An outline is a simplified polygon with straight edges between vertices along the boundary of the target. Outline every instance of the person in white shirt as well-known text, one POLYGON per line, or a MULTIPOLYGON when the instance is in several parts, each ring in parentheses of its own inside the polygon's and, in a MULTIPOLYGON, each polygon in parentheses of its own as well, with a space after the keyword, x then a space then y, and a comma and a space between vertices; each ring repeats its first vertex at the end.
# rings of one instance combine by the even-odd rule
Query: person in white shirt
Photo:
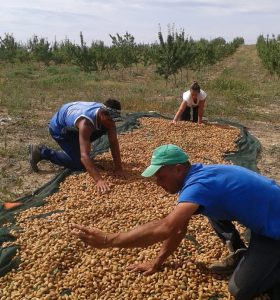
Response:
POLYGON ((181 120, 186 121, 190 121, 191 119, 191 108, 192 110, 192 121, 201 124, 204 110, 204 107, 207 95, 206 92, 201 89, 199 85, 196 81, 194 81, 189 90, 183 93, 183 100, 173 120, 173 123, 177 123, 176 122, 181 120))

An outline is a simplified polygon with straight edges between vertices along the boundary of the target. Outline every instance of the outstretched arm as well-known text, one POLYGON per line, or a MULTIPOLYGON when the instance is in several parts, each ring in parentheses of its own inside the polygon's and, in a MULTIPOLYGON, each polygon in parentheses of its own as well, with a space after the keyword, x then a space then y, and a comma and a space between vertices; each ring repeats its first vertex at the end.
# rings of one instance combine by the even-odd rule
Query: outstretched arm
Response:
POLYGON ((182 119, 181 118, 181 117, 183 113, 187 106, 187 101, 182 101, 178 110, 173 120, 174 123, 182 119))
POLYGON ((166 240, 171 237, 177 235, 181 235, 186 230, 186 226, 193 213, 198 209, 198 205, 196 204, 184 202, 179 204, 168 216, 161 220, 153 221, 137 227, 127 232, 108 234, 96 229, 88 229, 82 226, 76 225, 72 226, 74 230, 72 233, 78 237, 87 244, 96 248, 106 248, 110 247, 127 248, 146 247, 155 243, 166 240))

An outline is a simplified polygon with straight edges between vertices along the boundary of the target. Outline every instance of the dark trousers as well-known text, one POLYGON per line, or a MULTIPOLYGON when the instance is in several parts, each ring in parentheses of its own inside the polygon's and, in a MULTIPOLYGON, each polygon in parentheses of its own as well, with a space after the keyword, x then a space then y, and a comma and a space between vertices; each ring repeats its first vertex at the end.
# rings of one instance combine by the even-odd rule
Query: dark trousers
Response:
MULTIPOLYGON (((252 233, 251 236, 248 249, 231 277, 229 283, 229 290, 236 300, 250 300, 276 285, 280 285, 280 240, 276 240, 252 233)), ((223 242, 230 241, 235 252, 238 249, 246 247, 234 225, 229 221, 225 221, 210 219, 208 220, 216 233, 223 242)))
POLYGON ((192 121, 197 123, 198 121, 198 106, 194 107, 191 107, 193 108, 187 106, 182 115, 182 120, 185 121, 190 121, 191 119, 191 109, 192 111, 192 121))
POLYGON ((240 236, 239 232, 236 229, 232 222, 219 220, 209 219, 209 221, 212 227, 218 236, 223 242, 224 243, 226 243, 226 241, 230 241, 233 249, 235 251, 241 248, 246 248, 246 247, 240 236))
POLYGON ((234 296, 236 300, 250 300, 264 292, 265 292, 272 288, 279 287, 280 285, 280 240, 276 240, 252 233, 248 249, 235 270, 229 281, 229 286, 228 286, 230 293, 234 296))
MULTIPOLYGON (((55 164, 61 166, 68 168, 71 170, 76 171, 84 170, 84 166, 81 162, 80 146, 79 141, 79 132, 76 130, 71 130, 67 131, 60 135, 55 135, 51 128, 49 130, 52 137, 57 143, 63 151, 56 151, 50 148, 44 146, 41 150, 41 155, 42 159, 50 161, 55 164)), ((91 137, 91 142, 92 142, 104 135, 107 131, 103 129, 94 132, 91 137)))

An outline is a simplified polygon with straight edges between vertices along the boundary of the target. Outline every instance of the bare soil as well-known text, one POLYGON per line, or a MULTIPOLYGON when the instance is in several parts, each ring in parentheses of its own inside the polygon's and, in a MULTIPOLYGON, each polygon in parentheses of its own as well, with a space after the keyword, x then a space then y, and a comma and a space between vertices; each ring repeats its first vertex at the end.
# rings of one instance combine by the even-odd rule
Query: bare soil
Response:
MULTIPOLYGON (((248 126, 249 130, 254 136, 258 138, 261 144, 262 148, 259 157, 258 162, 258 166, 260 173, 273 179, 280 185, 280 126, 279 124, 257 121, 253 121, 246 124, 248 126)), ((279 115, 280 117, 280 111, 278 107, 279 115)))
POLYGON ((49 118, 49 114, 42 115, 39 122, 37 124, 23 125, 23 120, 21 117, 9 116, 5 111, 0 111, 0 134, 2 137, 0 141, 1 160, 0 163, 0 201, 14 201, 18 198, 32 193, 37 189, 50 180, 61 170, 61 168, 45 161, 40 162, 39 166, 41 170, 37 173, 33 172, 30 167, 28 159, 28 145, 32 143, 37 144, 46 143, 54 145, 49 136, 47 126, 49 118))

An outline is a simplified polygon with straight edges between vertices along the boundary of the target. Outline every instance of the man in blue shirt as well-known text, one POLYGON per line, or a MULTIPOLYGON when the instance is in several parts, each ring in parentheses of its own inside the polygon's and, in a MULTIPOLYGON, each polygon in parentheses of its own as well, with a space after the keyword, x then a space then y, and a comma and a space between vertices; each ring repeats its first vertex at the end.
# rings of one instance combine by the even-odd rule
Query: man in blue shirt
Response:
POLYGON ((53 163, 70 169, 74 171, 85 169, 91 176, 95 180, 97 189, 102 193, 106 192, 110 189, 108 183, 102 178, 90 157, 91 143, 103 135, 108 134, 109 143, 115 166, 115 175, 125 177, 122 167, 119 145, 117 135, 115 122, 121 120, 121 105, 119 101, 112 99, 108 99, 104 104, 95 102, 84 102, 78 101, 65 104, 55 113, 51 119, 49 127, 49 131, 52 137, 64 151, 56 151, 45 146, 41 146, 29 145, 29 159, 32 169, 38 173, 37 163, 42 160, 47 160, 53 163))
POLYGON ((186 234, 188 222, 193 214, 202 214, 210 218, 218 220, 237 221, 252 230, 251 238, 248 248, 231 276, 229 283, 229 292, 239 300, 249 300, 267 290, 278 287, 280 283, 280 188, 274 181, 239 166, 190 164, 187 154, 180 148, 174 145, 163 145, 154 150, 151 161, 151 165, 141 174, 145 177, 156 176, 157 184, 172 194, 179 193, 178 204, 174 210, 165 218, 142 225, 128 232, 108 234, 96 229, 90 229, 77 225, 73 225, 73 234, 80 238, 86 243, 97 248, 119 247, 121 248, 146 247, 157 242, 164 241, 161 249, 154 261, 131 266, 131 270, 142 271, 146 275, 156 272, 169 255, 174 252, 186 234))

